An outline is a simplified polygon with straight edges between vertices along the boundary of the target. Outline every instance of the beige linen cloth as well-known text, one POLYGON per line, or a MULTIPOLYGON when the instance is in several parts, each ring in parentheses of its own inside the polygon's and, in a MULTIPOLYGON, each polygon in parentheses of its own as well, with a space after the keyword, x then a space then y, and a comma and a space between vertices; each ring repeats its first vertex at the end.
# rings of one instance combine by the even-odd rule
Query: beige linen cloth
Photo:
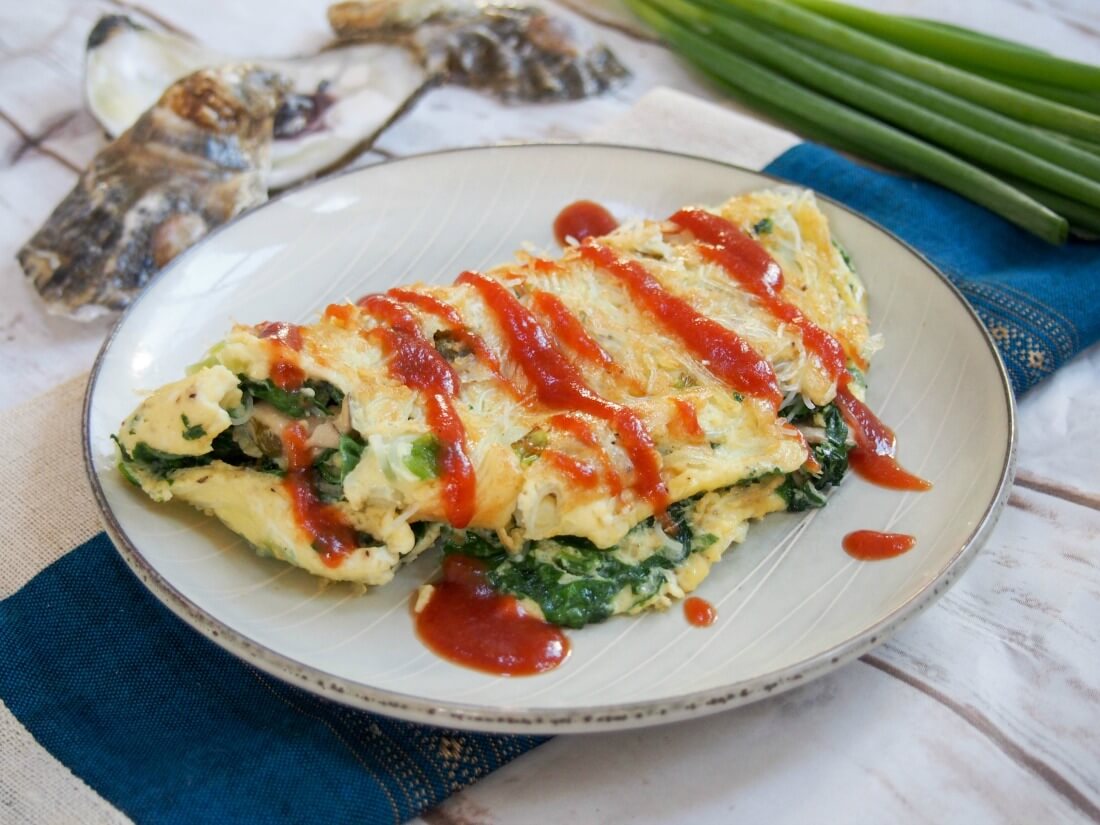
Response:
MULTIPOLYGON (((61 555, 85 542, 102 529, 84 471, 81 431, 83 395, 88 376, 81 375, 28 402, 0 414, 0 560, 0 599, 10 596, 61 555)), ((0 700, 0 821, 55 823, 128 823, 128 818, 102 798, 39 745, 0 700)))

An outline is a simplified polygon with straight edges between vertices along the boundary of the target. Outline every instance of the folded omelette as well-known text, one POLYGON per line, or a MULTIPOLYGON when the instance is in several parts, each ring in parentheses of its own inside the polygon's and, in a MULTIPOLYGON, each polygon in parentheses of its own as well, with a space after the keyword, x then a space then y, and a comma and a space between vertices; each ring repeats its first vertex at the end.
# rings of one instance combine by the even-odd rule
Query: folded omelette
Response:
POLYGON ((839 378, 858 398, 876 341, 869 334, 864 288, 809 191, 784 187, 735 197, 717 207, 683 209, 667 220, 632 221, 603 236, 568 246, 557 260, 520 252, 516 261, 483 273, 464 272, 452 286, 413 285, 326 308, 317 323, 238 325, 184 378, 153 392, 123 423, 117 435, 120 471, 156 501, 181 500, 217 518, 257 550, 325 578, 378 586, 390 581, 398 567, 430 548, 473 555, 487 563, 493 588, 518 596, 529 610, 555 624, 575 627, 616 614, 664 606, 696 588, 730 545, 744 539, 749 522, 776 511, 822 506, 825 491, 845 474, 851 438, 835 403, 839 378))

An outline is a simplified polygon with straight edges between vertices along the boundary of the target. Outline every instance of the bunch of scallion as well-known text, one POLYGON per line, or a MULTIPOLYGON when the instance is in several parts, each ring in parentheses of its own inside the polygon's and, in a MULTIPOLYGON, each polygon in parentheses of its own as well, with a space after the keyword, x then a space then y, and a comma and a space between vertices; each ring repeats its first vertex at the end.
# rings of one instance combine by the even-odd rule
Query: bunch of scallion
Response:
POLYGON ((1087 238, 1100 236, 1100 68, 1061 59, 1025 46, 945 24, 878 13, 828 0, 626 0, 627 4, 673 48, 742 102, 807 136, 888 167, 927 178, 974 201, 1051 243, 1064 243, 1068 233, 1087 238))

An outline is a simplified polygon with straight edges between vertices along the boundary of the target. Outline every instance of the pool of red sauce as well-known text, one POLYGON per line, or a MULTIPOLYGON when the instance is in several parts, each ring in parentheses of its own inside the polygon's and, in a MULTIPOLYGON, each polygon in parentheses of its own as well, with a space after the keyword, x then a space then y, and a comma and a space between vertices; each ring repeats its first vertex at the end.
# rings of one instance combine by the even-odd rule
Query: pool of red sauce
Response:
POLYGON ((443 491, 443 501, 447 520, 455 527, 462 528, 468 525, 474 515, 476 504, 476 479, 473 464, 469 458, 465 428, 455 409, 454 403, 460 388, 459 377, 453 368, 423 335, 415 319, 408 309, 391 297, 380 295, 369 295, 359 301, 359 307, 386 325, 377 327, 366 333, 377 338, 389 360, 388 367, 390 374, 410 388, 419 392, 425 404, 425 420, 440 444, 439 462, 443 491))
POLYGON ((558 243, 565 246, 569 237, 581 242, 590 237, 598 237, 614 231, 619 224, 616 218, 603 206, 590 200, 579 200, 563 208, 554 220, 553 231, 558 243))
POLYGON ((562 353, 553 339, 532 313, 500 282, 473 272, 464 272, 457 282, 472 285, 495 317, 509 353, 533 388, 539 402, 551 409, 582 412, 609 423, 615 430, 634 468, 634 488, 651 506, 656 514, 663 514, 668 504, 668 491, 660 473, 661 461, 654 442, 644 423, 632 409, 605 399, 587 385, 578 369, 562 353))
POLYGON ((313 484, 312 449, 307 445, 309 434, 304 424, 300 422, 294 422, 287 425, 282 434, 284 449, 288 463, 283 485, 290 499, 297 524, 309 535, 313 546, 326 566, 337 567, 358 545, 357 537, 354 529, 344 521, 338 509, 320 501, 313 484))
POLYGON ((915 538, 909 535, 893 533, 886 533, 869 530, 859 530, 846 535, 841 544, 847 553, 854 558, 867 561, 892 558, 904 554, 914 547, 916 542, 915 538))
POLYGON ((684 616, 688 623, 696 627, 707 627, 713 624, 717 617, 717 611, 707 600, 693 596, 687 598, 683 603, 684 616))
POLYGON ((443 560, 443 580, 433 583, 433 593, 424 609, 415 616, 416 631, 423 643, 436 654, 452 662, 495 675, 521 676, 538 674, 556 668, 568 657, 570 650, 569 640, 560 629, 526 613, 515 597, 495 592, 488 583, 486 568, 482 561, 463 555, 448 555, 443 560))

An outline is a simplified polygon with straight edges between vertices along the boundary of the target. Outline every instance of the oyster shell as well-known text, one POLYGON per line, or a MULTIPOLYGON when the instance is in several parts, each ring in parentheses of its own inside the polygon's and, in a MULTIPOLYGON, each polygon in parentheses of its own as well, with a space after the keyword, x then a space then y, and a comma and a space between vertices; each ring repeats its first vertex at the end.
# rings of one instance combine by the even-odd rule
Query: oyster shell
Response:
POLYGON ((427 0, 351 0, 334 4, 327 12, 330 25, 340 42, 401 42, 417 53, 430 74, 454 84, 488 91, 509 102, 543 102, 580 99, 601 93, 628 78, 630 74, 605 45, 587 42, 564 22, 538 7, 427 0))
POLYGON ((194 73, 172 85, 127 131, 100 151, 74 187, 38 231, 19 251, 18 260, 51 312, 86 320, 126 306, 157 270, 212 229, 267 198, 266 176, 269 168, 274 119, 287 87, 283 79, 268 70, 246 65, 227 65, 194 73))
MULTIPOLYGON (((338 40, 332 47, 310 57, 250 60, 288 79, 293 89, 277 117, 270 186, 274 191, 338 167, 368 148, 376 135, 413 104, 421 92, 435 83, 452 83, 482 90, 509 102, 542 102, 577 99, 597 94, 620 83, 630 75, 605 46, 584 43, 562 23, 537 8, 435 0, 374 0, 337 4, 329 9, 329 20, 338 40)), ((198 68, 230 62, 230 58, 170 33, 152 31, 120 15, 102 18, 89 36, 85 62, 86 99, 90 110, 110 136, 121 133, 176 79, 198 68)))
POLYGON ((239 62, 174 34, 154 31, 117 14, 101 18, 89 36, 84 64, 88 108, 114 140, 99 153, 78 183, 17 257, 51 311, 85 319, 126 306, 158 269, 214 227, 266 199, 268 193, 342 165, 367 149, 375 137, 435 82, 449 82, 485 90, 508 102, 574 99, 601 92, 625 79, 629 74, 605 47, 581 45, 566 28, 538 8, 417 0, 340 3, 329 11, 338 43, 312 57, 239 62))
MULTIPOLYGON (((277 111, 269 189, 278 190, 341 165, 366 149, 374 137, 412 104, 432 79, 415 54, 401 45, 371 44, 328 50, 312 57, 249 62, 283 77, 290 86, 277 111)), ((118 14, 101 18, 89 36, 85 62, 86 101, 91 112, 111 137, 122 133, 156 100, 165 88, 180 77, 198 69, 233 62, 232 58, 170 33, 154 31, 118 14)))

